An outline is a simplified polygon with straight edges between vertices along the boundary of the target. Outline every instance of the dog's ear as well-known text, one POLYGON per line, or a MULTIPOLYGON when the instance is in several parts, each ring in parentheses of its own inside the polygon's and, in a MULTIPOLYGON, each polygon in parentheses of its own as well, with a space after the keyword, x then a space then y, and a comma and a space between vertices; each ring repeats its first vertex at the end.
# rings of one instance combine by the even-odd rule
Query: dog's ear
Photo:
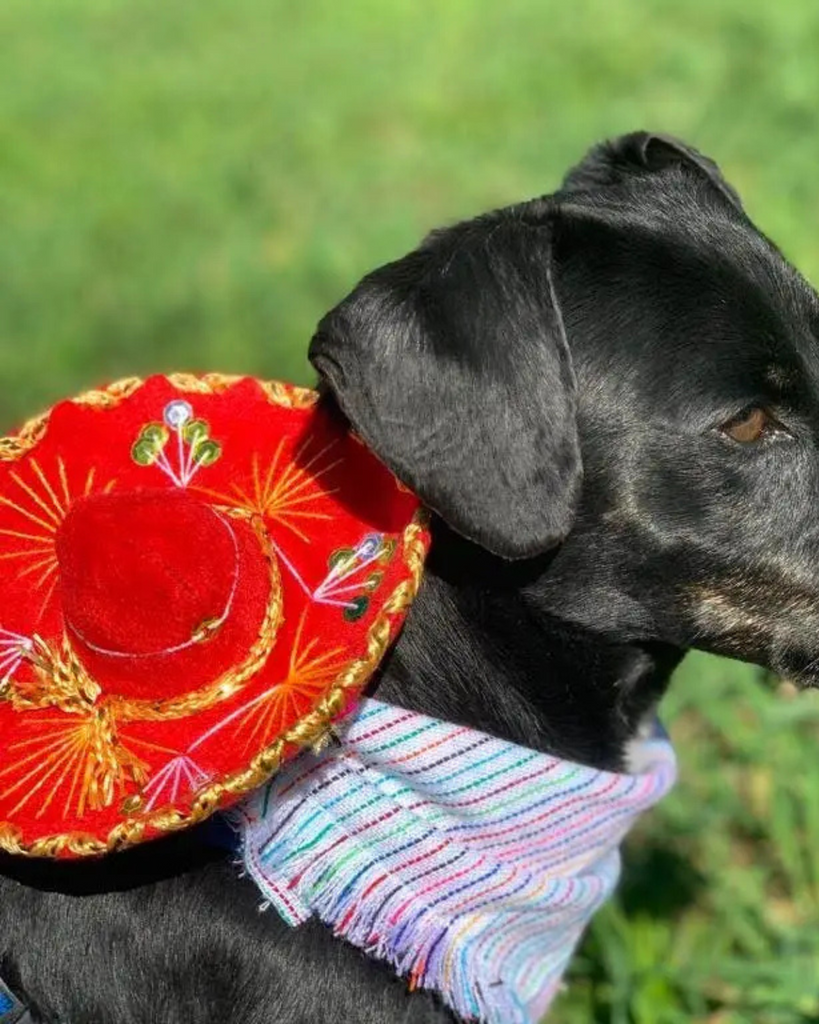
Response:
POLYGON ((581 467, 575 413, 575 380, 551 275, 549 229, 544 220, 506 211, 437 233, 415 252, 368 275, 348 297, 322 320, 310 346, 310 359, 333 392, 356 431, 391 470, 455 530, 495 554, 512 559, 533 556, 558 543, 570 530, 580 487, 581 467))
POLYGON ((636 175, 661 174, 671 168, 680 168, 710 183, 721 196, 738 209, 742 210, 741 200, 735 191, 725 180, 715 162, 692 147, 668 135, 644 132, 635 132, 600 144, 592 148, 583 160, 567 174, 562 187, 564 191, 586 190, 619 183, 636 175))

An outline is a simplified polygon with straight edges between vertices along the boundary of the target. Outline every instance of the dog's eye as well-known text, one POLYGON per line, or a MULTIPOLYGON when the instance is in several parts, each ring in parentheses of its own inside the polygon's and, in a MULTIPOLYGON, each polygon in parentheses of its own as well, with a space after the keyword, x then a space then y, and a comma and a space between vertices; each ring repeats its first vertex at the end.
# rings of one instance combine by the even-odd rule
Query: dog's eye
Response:
POLYGON ((781 426, 767 410, 757 406, 753 406, 745 409, 720 427, 721 432, 735 441, 742 444, 749 444, 759 441, 770 434, 783 430, 781 426))

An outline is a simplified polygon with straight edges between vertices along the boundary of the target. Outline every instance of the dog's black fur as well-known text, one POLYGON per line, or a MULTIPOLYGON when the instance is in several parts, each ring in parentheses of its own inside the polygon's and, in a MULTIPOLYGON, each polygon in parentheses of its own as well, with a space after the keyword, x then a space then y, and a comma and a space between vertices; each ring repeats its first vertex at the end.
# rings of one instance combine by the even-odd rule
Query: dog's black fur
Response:
MULTIPOLYGON (((437 512, 429 569, 415 606, 375 685, 381 698, 591 764, 615 768, 688 647, 698 647, 749 659, 812 685, 819 680, 819 515, 819 298, 749 221, 737 196, 710 161, 673 139, 638 133, 595 148, 556 193, 433 234, 416 252, 371 274, 320 325, 310 350, 327 392, 377 454, 437 512)), ((0 972, 49 1024, 249 1024, 435 1022, 452 1019, 430 996, 415 992, 316 924, 291 931, 272 913, 258 914, 255 888, 195 831, 93 864, 55 865, 4 858, 0 866, 0 972)))

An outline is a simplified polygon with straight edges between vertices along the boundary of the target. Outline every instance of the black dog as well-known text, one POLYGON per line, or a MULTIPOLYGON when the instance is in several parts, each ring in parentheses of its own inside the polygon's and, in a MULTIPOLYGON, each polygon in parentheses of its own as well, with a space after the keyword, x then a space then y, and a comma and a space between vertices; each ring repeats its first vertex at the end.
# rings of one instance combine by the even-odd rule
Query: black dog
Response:
MULTIPOLYGON (((568 176, 560 192, 435 233, 416 252, 369 275, 320 325, 310 352, 328 393, 375 452, 437 513, 433 550, 421 594, 375 685, 380 698, 593 765, 616 768, 687 648, 694 646, 753 660, 810 685, 819 679, 819 516, 819 298, 750 222, 714 164, 674 140, 639 133, 597 148, 568 176)), ((4 858, 0 883, 0 975, 28 1001, 36 1020, 74 1024, 237 1024, 444 1021, 452 1018, 430 995, 418 993, 316 924, 292 931, 272 913, 258 914, 259 892, 195 831, 93 864, 58 866, 4 858)))

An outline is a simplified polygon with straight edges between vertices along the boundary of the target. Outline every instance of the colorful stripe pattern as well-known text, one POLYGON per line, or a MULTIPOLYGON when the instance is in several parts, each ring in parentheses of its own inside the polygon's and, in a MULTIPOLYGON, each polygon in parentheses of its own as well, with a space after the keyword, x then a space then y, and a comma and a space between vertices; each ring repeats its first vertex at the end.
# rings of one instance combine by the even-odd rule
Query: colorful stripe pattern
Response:
POLYGON ((461 1017, 499 1024, 538 1022, 548 1008, 586 923, 614 889, 620 870, 619 844, 638 815, 668 791, 675 778, 675 755, 664 733, 639 741, 630 753, 634 774, 599 771, 490 737, 485 734, 368 699, 336 728, 341 742, 318 754, 304 754, 239 806, 244 857, 248 871, 283 918, 294 926, 316 914, 340 936, 388 963, 414 987, 434 988, 461 1017))

